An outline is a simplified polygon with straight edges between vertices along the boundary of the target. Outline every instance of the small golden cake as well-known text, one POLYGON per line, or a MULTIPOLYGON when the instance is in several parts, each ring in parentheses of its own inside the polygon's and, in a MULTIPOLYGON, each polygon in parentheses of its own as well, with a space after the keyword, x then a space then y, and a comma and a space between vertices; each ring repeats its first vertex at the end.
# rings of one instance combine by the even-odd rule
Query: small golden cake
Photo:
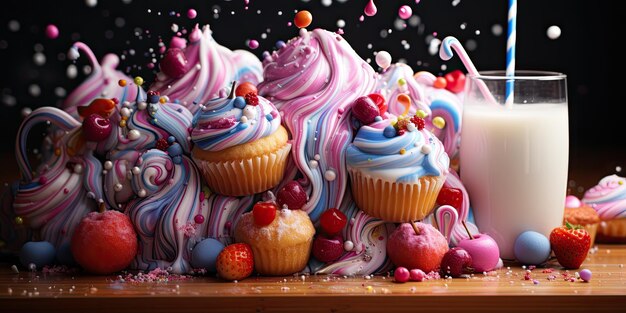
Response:
POLYGON ((591 239, 591 246, 593 247, 598 227, 600 220, 599 216, 595 210, 591 207, 583 203, 579 207, 573 208, 566 207, 564 213, 564 223, 568 222, 573 225, 578 225, 582 226, 587 230, 590 235, 591 239))
POLYGON ((315 229, 307 213, 301 210, 282 209, 277 211, 274 220, 266 226, 260 226, 256 223, 253 212, 244 213, 236 225, 235 234, 235 241, 249 244, 252 248, 254 257, 255 269, 261 275, 279 276, 288 275, 298 272, 305 268, 309 259, 315 229))

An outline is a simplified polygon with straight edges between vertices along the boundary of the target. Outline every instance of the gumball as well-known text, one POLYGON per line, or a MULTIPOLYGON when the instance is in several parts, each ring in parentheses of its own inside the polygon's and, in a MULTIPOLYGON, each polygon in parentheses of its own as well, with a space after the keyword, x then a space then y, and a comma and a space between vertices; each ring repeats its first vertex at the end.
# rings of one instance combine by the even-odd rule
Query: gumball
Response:
POLYGON ((235 90, 235 95, 237 96, 244 97, 245 95, 249 93, 253 93, 258 94, 258 90, 256 86, 253 83, 249 82, 245 82, 238 84, 235 90))
POLYGON ((220 252, 225 248, 224 244, 217 240, 212 238, 207 238, 196 244, 193 248, 190 263, 195 268, 203 268, 212 273, 216 272, 216 264, 217 258, 220 252))
POLYGON ((307 27, 311 24, 312 20, 312 15, 309 11, 305 10, 302 10, 297 13, 294 19, 294 24, 299 28, 303 28, 307 27))
POLYGON ((532 231, 526 231, 519 235, 515 241, 514 246, 514 253, 515 257, 520 263, 530 265, 539 265, 546 261, 549 257, 551 252, 551 248, 549 239, 540 233, 532 231))
POLYGON ((24 244, 21 249, 19 255, 20 262, 27 268, 32 264, 39 268, 44 266, 53 264, 55 260, 56 255, 56 251, 54 247, 50 242, 44 241, 40 241, 36 242, 32 241, 24 244))

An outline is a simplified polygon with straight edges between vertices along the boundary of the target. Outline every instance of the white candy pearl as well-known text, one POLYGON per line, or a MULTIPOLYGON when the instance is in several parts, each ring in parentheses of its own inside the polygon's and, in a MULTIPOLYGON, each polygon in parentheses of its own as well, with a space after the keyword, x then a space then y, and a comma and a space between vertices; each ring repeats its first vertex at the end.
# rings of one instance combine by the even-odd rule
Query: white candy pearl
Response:
POLYGON ((108 170, 112 169, 113 165, 114 164, 110 161, 105 161, 104 163, 104 167, 107 171, 108 170))
POLYGON ((257 114, 257 112, 255 107, 250 105, 246 105, 243 110, 243 115, 249 119, 250 120, 252 120, 256 118, 257 114))
POLYGON ((132 130, 128 133, 127 138, 130 140, 137 140, 140 136, 140 132, 137 130, 132 130))
POLYGON ((139 190, 138 195, 138 196, 143 198, 144 196, 145 198, 147 194, 146 190, 143 189, 139 190))
POLYGON ((327 170, 324 175, 325 179, 329 181, 334 181, 336 178, 336 173, 332 170, 327 170))
POLYGON ((117 192, 121 191, 123 187, 122 184, 118 183, 114 185, 114 190, 117 192))
POLYGON ((424 154, 428 154, 430 153, 432 149, 430 145, 429 145, 426 144, 421 147, 421 152, 424 154))
POLYGON ((132 173, 136 175, 140 174, 141 170, 139 167, 133 167, 132 169, 132 173))
POLYGON ((74 172, 78 174, 81 174, 83 171, 83 166, 80 164, 76 164, 74 167, 74 172))
POLYGON ((345 241, 343 246, 345 251, 352 251, 354 247, 354 243, 352 241, 346 240, 348 241, 345 241))
POLYGON ((129 108, 125 107, 121 109, 121 115, 124 117, 130 117, 130 115, 131 113, 129 108))
POLYGON ((139 102, 137 105, 137 107, 139 110, 143 110, 147 108, 147 103, 142 101, 143 102, 139 102))

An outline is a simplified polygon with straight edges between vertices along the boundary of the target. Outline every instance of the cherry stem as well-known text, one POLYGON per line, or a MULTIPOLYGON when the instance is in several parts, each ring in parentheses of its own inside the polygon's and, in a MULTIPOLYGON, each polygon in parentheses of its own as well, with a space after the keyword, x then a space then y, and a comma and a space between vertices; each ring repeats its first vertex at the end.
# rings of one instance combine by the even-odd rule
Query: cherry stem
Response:
POLYGON ((106 207, 104 202, 102 202, 99 204, 98 211, 100 213, 104 213, 106 211, 106 207))
POLYGON ((231 90, 229 95, 228 98, 230 99, 234 99, 235 97, 235 91, 236 85, 236 81, 233 81, 232 84, 231 90))
POLYGON ((420 235, 420 231, 417 226, 415 222, 412 222, 410 223, 413 228, 414 232, 415 230, 416 235, 420 235))
POLYGON ((465 221, 462 220, 462 222, 461 220, 462 224, 464 227, 470 239, 471 240, 475 239, 474 238, 470 232, 465 222, 465 221))

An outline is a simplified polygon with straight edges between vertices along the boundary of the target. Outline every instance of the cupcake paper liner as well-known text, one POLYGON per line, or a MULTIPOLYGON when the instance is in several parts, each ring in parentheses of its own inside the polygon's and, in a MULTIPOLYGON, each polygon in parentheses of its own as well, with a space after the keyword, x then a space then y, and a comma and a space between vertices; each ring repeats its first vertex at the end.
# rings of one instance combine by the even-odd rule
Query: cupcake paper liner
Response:
POLYGON ((626 218, 620 218, 601 222, 597 232, 597 238, 598 242, 607 243, 626 243, 626 218))
POLYGON ((239 196, 250 195, 265 191, 277 185, 283 177, 287 158, 292 144, 287 144, 275 151, 259 156, 243 160, 216 162, 211 162, 200 159, 194 158, 207 184, 211 190, 222 195, 235 196, 239 196))
POLYGON ((417 183, 409 184, 387 181, 380 179, 376 179, 363 175, 360 171, 356 170, 350 169, 352 193, 357 206, 370 216, 382 219, 389 222, 409 222, 423 219, 432 212, 437 197, 445 181, 445 176, 424 176, 419 179, 417 183))
POLYGON ((254 257, 255 269, 260 275, 279 276, 289 275, 300 271, 305 268, 309 259, 312 242, 312 238, 302 243, 286 247, 282 247, 271 245, 267 247, 260 247, 256 245, 252 245, 252 248, 254 257))

